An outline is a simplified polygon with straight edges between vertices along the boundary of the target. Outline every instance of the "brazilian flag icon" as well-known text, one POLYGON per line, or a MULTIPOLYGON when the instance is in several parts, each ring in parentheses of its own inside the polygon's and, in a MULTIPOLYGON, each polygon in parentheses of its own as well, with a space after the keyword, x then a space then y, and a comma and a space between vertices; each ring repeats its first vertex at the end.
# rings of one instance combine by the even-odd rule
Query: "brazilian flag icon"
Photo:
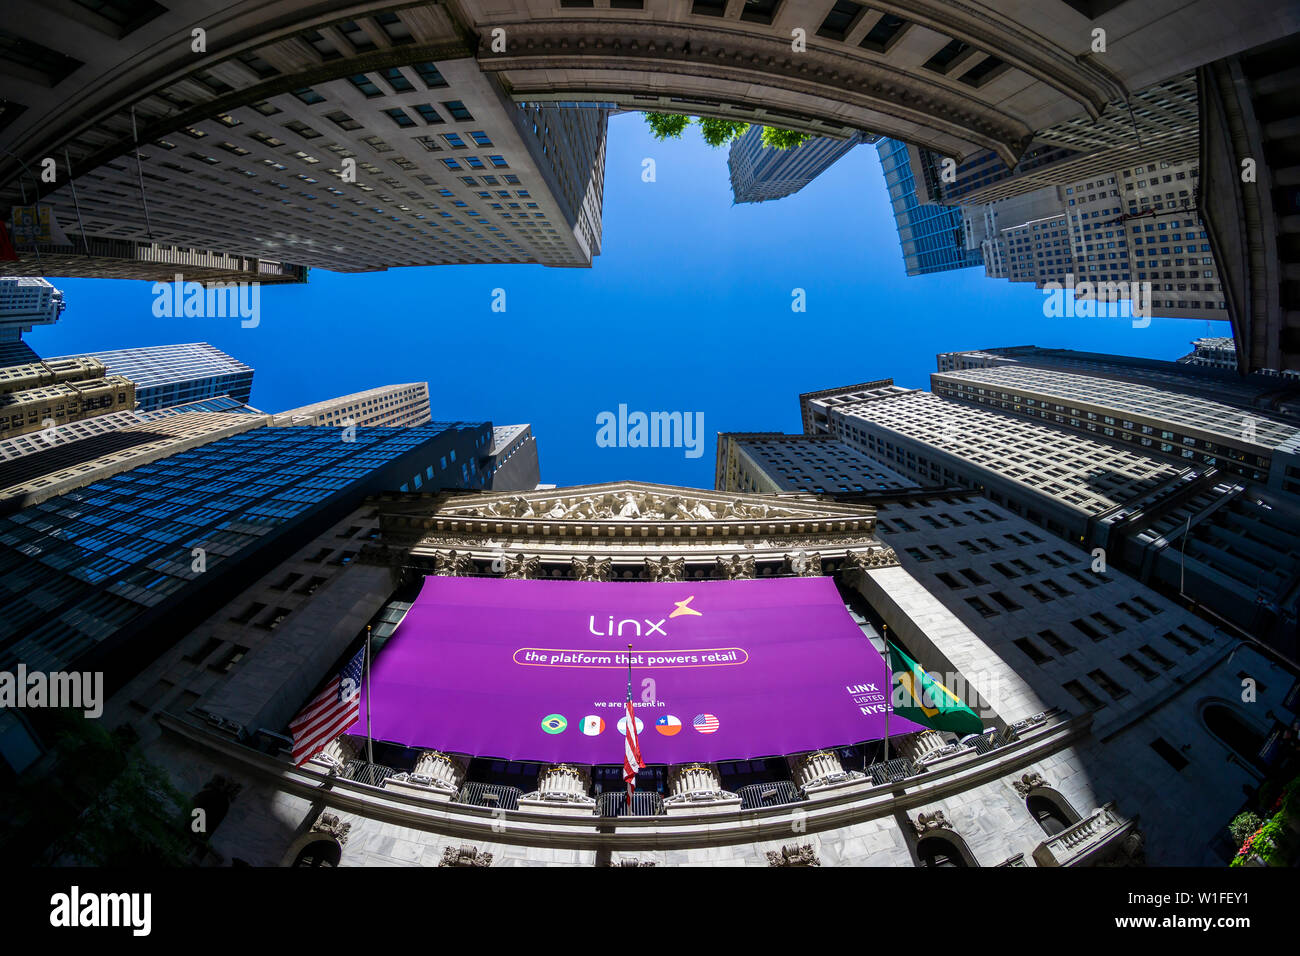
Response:
POLYGON ((896 702, 892 712, 928 728, 962 734, 980 733, 985 729, 979 716, 942 684, 930 677, 920 665, 890 643, 888 647, 892 674, 891 693, 895 684, 902 688, 904 704, 897 705, 897 697, 890 696, 896 702))

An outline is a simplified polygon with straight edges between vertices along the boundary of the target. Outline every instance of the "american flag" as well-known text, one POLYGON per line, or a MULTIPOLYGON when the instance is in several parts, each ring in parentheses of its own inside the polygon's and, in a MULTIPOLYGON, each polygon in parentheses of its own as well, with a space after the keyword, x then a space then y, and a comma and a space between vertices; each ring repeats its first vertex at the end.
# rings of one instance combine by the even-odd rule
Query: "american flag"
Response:
POLYGON ((636 772, 644 767, 639 749, 639 744, 637 736, 636 722, 629 690, 629 696, 626 704, 624 778, 627 784, 627 807, 631 809, 636 772))
POLYGON ((299 767, 359 719, 361 678, 365 652, 364 646, 311 703, 306 706, 290 724, 293 741, 292 760, 299 767))
POLYGON ((708 713, 697 715, 693 720, 693 726, 698 732, 708 734, 716 732, 719 728, 719 723, 718 718, 714 715, 708 713))

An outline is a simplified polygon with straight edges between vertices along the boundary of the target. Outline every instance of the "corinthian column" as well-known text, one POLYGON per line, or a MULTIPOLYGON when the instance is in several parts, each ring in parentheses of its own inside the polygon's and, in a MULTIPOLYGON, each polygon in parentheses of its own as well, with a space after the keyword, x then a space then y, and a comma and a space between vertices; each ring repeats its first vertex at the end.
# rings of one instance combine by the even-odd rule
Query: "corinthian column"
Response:
POLYGON ((405 773, 389 777, 384 782, 385 788, 420 794, 430 799, 446 803, 458 794, 465 777, 465 767, 458 758, 442 752, 431 750, 422 750, 418 754, 414 768, 409 774, 405 773))
POLYGON ((549 812, 555 810, 563 812, 595 812, 596 800, 589 795, 590 787, 590 778, 586 769, 573 764, 560 763, 545 766, 538 775, 538 790, 520 797, 519 803, 520 809, 527 808, 534 811, 549 812))
POLYGON ((809 793, 822 789, 865 780, 864 774, 858 772, 845 770, 838 755, 832 751, 824 750, 808 753, 794 762, 794 778, 800 788, 809 793))
POLYGON ((664 799, 665 812, 671 815, 678 814, 729 811, 739 808, 741 800, 736 794, 723 790, 713 765, 693 763, 671 767, 669 775, 669 785, 670 795, 664 799))
POLYGON ((353 740, 345 735, 341 735, 325 745, 321 752, 312 757, 311 762, 317 765, 316 769, 341 770, 349 760, 358 759, 359 751, 353 740))

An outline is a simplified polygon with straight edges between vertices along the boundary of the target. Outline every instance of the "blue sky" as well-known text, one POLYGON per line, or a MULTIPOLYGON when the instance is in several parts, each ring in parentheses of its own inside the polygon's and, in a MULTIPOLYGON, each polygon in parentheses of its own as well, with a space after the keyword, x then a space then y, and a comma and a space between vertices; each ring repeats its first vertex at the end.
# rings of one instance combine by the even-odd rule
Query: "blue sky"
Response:
POLYGON ((543 481, 565 485, 627 478, 712 488, 717 431, 799 431, 798 393, 889 376, 903 386, 927 388, 938 351, 1029 344, 1172 359, 1187 352, 1195 336, 1231 334, 1227 323, 1154 318, 1148 328, 1135 329, 1126 318, 1045 318, 1042 293, 1027 285, 987 279, 980 268, 907 278, 875 148, 861 145, 800 193, 772 203, 732 205, 725 150, 710 149, 692 127, 680 141, 656 142, 637 113, 611 118, 605 189, 603 251, 590 270, 518 265, 408 268, 351 276, 313 270, 308 285, 262 289, 260 326, 244 330, 235 318, 154 318, 150 283, 113 280, 58 280, 70 303, 59 324, 27 334, 40 355, 206 340, 256 369, 252 405, 272 412, 386 383, 429 381, 435 418, 532 423, 539 442, 543 481), (702 458, 686 459, 683 449, 598 448, 596 416, 624 404, 631 410, 703 412, 705 440, 702 458), (506 289, 507 312, 491 312, 492 289, 506 289), (807 312, 790 310, 794 288, 806 289, 807 312), (657 181, 642 182, 642 160, 655 158, 657 181))

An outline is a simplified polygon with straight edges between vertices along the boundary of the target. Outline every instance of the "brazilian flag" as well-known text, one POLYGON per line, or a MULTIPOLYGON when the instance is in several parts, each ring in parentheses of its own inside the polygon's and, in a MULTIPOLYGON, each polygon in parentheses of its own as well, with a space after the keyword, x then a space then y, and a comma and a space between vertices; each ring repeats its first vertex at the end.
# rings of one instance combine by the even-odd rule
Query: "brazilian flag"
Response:
POLYGON ((888 646, 893 680, 905 689, 907 705, 893 707, 893 713, 931 729, 964 734, 980 733, 985 729, 980 717, 944 686, 930 677, 919 665, 890 642, 888 646))

